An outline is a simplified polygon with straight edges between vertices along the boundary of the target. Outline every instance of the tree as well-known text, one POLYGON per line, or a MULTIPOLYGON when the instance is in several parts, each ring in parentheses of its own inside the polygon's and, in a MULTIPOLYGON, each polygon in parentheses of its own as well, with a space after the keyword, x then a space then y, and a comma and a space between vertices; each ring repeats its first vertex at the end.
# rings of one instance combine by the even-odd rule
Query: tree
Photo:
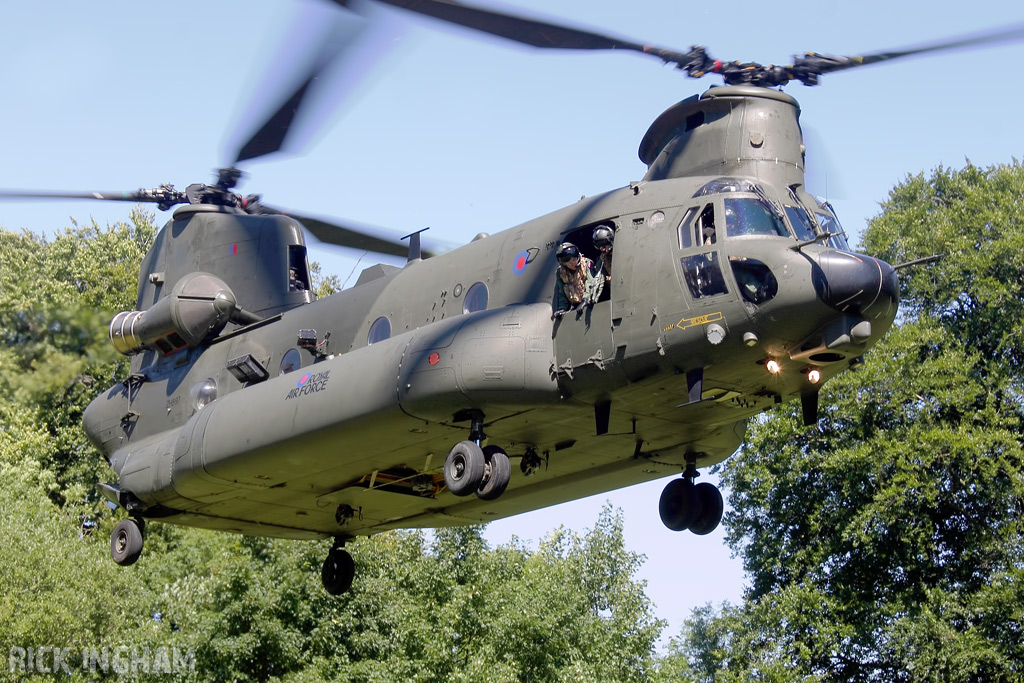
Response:
POLYGON ((337 598, 327 595, 319 585, 319 565, 328 545, 236 537, 167 587, 157 605, 166 620, 174 622, 197 653, 197 670, 217 680, 288 678, 303 680, 400 681, 470 681, 645 680, 654 667, 654 645, 664 624, 654 618, 642 584, 631 578, 641 559, 624 549, 621 516, 606 508, 594 528, 582 537, 560 529, 532 553, 514 544, 491 549, 483 538, 481 527, 438 529, 430 540, 423 532, 390 532, 351 543, 357 571, 351 592, 337 598))
POLYGON ((937 170, 929 177, 910 177, 895 189, 864 237, 867 250, 895 263, 943 252, 947 256, 938 264, 910 271, 902 280, 903 309, 900 322, 875 349, 862 369, 839 376, 823 390, 824 411, 817 428, 804 428, 792 406, 773 412, 754 425, 740 454, 724 465, 723 480, 730 490, 729 543, 742 557, 752 583, 743 605, 703 624, 715 636, 702 642, 689 633, 689 663, 714 662, 712 673, 704 666, 704 680, 956 681, 1019 680, 1024 676, 1024 545, 1020 517, 1024 501, 1024 410, 1022 384, 1024 289, 1024 169, 1016 163, 987 169, 937 170))
POLYGON ((89 497, 95 502, 94 485, 107 470, 104 461, 90 446, 81 428, 81 414, 96 392, 127 372, 127 359, 118 355, 107 341, 107 328, 114 313, 134 309, 139 263, 156 234, 151 215, 135 209, 128 222, 100 229, 95 223, 66 229, 51 239, 29 232, 16 233, 0 230, 0 392, 7 401, 31 412, 48 437, 31 456, 38 459, 44 469, 55 474, 56 486, 49 491, 57 503, 89 497))

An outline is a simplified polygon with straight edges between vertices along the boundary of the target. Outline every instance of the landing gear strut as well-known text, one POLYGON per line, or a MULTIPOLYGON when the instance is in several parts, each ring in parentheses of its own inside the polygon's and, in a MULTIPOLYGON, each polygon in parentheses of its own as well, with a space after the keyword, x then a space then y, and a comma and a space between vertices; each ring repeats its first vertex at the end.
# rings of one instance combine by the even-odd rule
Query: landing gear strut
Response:
POLYGON ((143 541, 144 521, 140 518, 130 518, 120 521, 116 526, 111 537, 111 557, 118 564, 122 566, 132 565, 138 560, 143 548, 143 541))
POLYGON ((511 467, 507 453, 498 446, 481 447, 480 443, 486 438, 483 432, 483 413, 477 410, 467 411, 466 416, 471 420, 470 438, 456 444, 451 450, 446 458, 444 468, 444 478, 448 490, 456 496, 467 496, 474 492, 482 500, 493 500, 499 497, 508 486, 511 475, 511 467))
POLYGON ((713 531, 720 523, 724 509, 724 502, 720 491, 712 484, 706 482, 695 485, 694 480, 699 474, 696 469, 696 458, 687 457, 687 466, 682 478, 671 481, 664 489, 659 502, 659 512, 664 525, 675 532, 687 529, 698 535, 705 535, 713 531))
POLYGON ((336 539, 335 543, 324 562, 322 568, 321 576, 323 585, 326 591, 332 595, 341 595, 349 590, 353 581, 355 569, 352 557, 343 547, 344 541, 340 539, 336 539))

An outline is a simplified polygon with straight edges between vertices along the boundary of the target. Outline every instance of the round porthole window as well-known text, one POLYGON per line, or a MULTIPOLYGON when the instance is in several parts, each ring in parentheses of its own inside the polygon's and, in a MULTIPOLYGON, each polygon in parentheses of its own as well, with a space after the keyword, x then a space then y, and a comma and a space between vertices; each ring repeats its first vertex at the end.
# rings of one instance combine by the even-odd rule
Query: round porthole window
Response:
POLYGON ((486 285, 481 282, 477 282, 468 289, 465 296, 463 310, 464 313, 469 313, 486 310, 488 301, 488 293, 486 285))
POLYGON ((372 324, 368 334, 367 343, 368 345, 388 339, 391 333, 391 326, 388 318, 382 316, 372 324))
POLYGON ((292 348, 284 354, 280 366, 280 374, 286 374, 301 368, 301 356, 298 349, 292 348))

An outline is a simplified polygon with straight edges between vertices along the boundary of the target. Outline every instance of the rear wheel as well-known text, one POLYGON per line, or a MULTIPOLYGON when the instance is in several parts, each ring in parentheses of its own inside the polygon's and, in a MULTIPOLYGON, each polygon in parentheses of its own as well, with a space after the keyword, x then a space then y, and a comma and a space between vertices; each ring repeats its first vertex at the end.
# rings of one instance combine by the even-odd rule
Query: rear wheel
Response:
POLYGON ((684 478, 672 480, 664 489, 659 502, 659 512, 662 520, 666 527, 674 531, 686 530, 698 515, 699 500, 694 494, 694 486, 691 480, 684 478))
POLYGON ((141 524, 133 519, 125 519, 118 523, 113 532, 111 540, 111 557, 118 565, 127 566, 135 563, 141 554, 143 547, 143 536, 141 524))
POLYGON ((339 595, 347 592, 350 588, 354 578, 354 562, 350 554, 342 548, 333 548, 329 553, 323 564, 321 575, 323 586, 330 595, 339 595))
POLYGON ((722 495, 718 488, 710 483, 704 482, 694 486, 693 493, 698 502, 698 511, 689 527, 690 531, 698 535, 705 535, 715 530, 721 521, 724 510, 724 503, 722 495))

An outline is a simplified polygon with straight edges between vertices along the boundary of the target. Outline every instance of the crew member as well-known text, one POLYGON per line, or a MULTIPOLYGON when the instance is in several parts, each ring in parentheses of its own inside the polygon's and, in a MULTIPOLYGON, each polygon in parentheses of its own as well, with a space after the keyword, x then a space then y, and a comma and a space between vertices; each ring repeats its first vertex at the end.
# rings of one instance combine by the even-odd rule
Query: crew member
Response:
POLYGON ((599 280, 595 293, 594 300, 599 300, 606 285, 610 285, 614 234, 612 228, 606 225, 600 225, 593 231, 592 238, 594 246, 600 253, 595 277, 599 280))
POLYGON ((586 305, 594 302, 598 280, 594 275, 595 265, 587 257, 583 256, 575 245, 567 242, 559 246, 556 252, 556 257, 559 263, 555 286, 553 306, 556 318, 572 310, 579 311, 586 305))

